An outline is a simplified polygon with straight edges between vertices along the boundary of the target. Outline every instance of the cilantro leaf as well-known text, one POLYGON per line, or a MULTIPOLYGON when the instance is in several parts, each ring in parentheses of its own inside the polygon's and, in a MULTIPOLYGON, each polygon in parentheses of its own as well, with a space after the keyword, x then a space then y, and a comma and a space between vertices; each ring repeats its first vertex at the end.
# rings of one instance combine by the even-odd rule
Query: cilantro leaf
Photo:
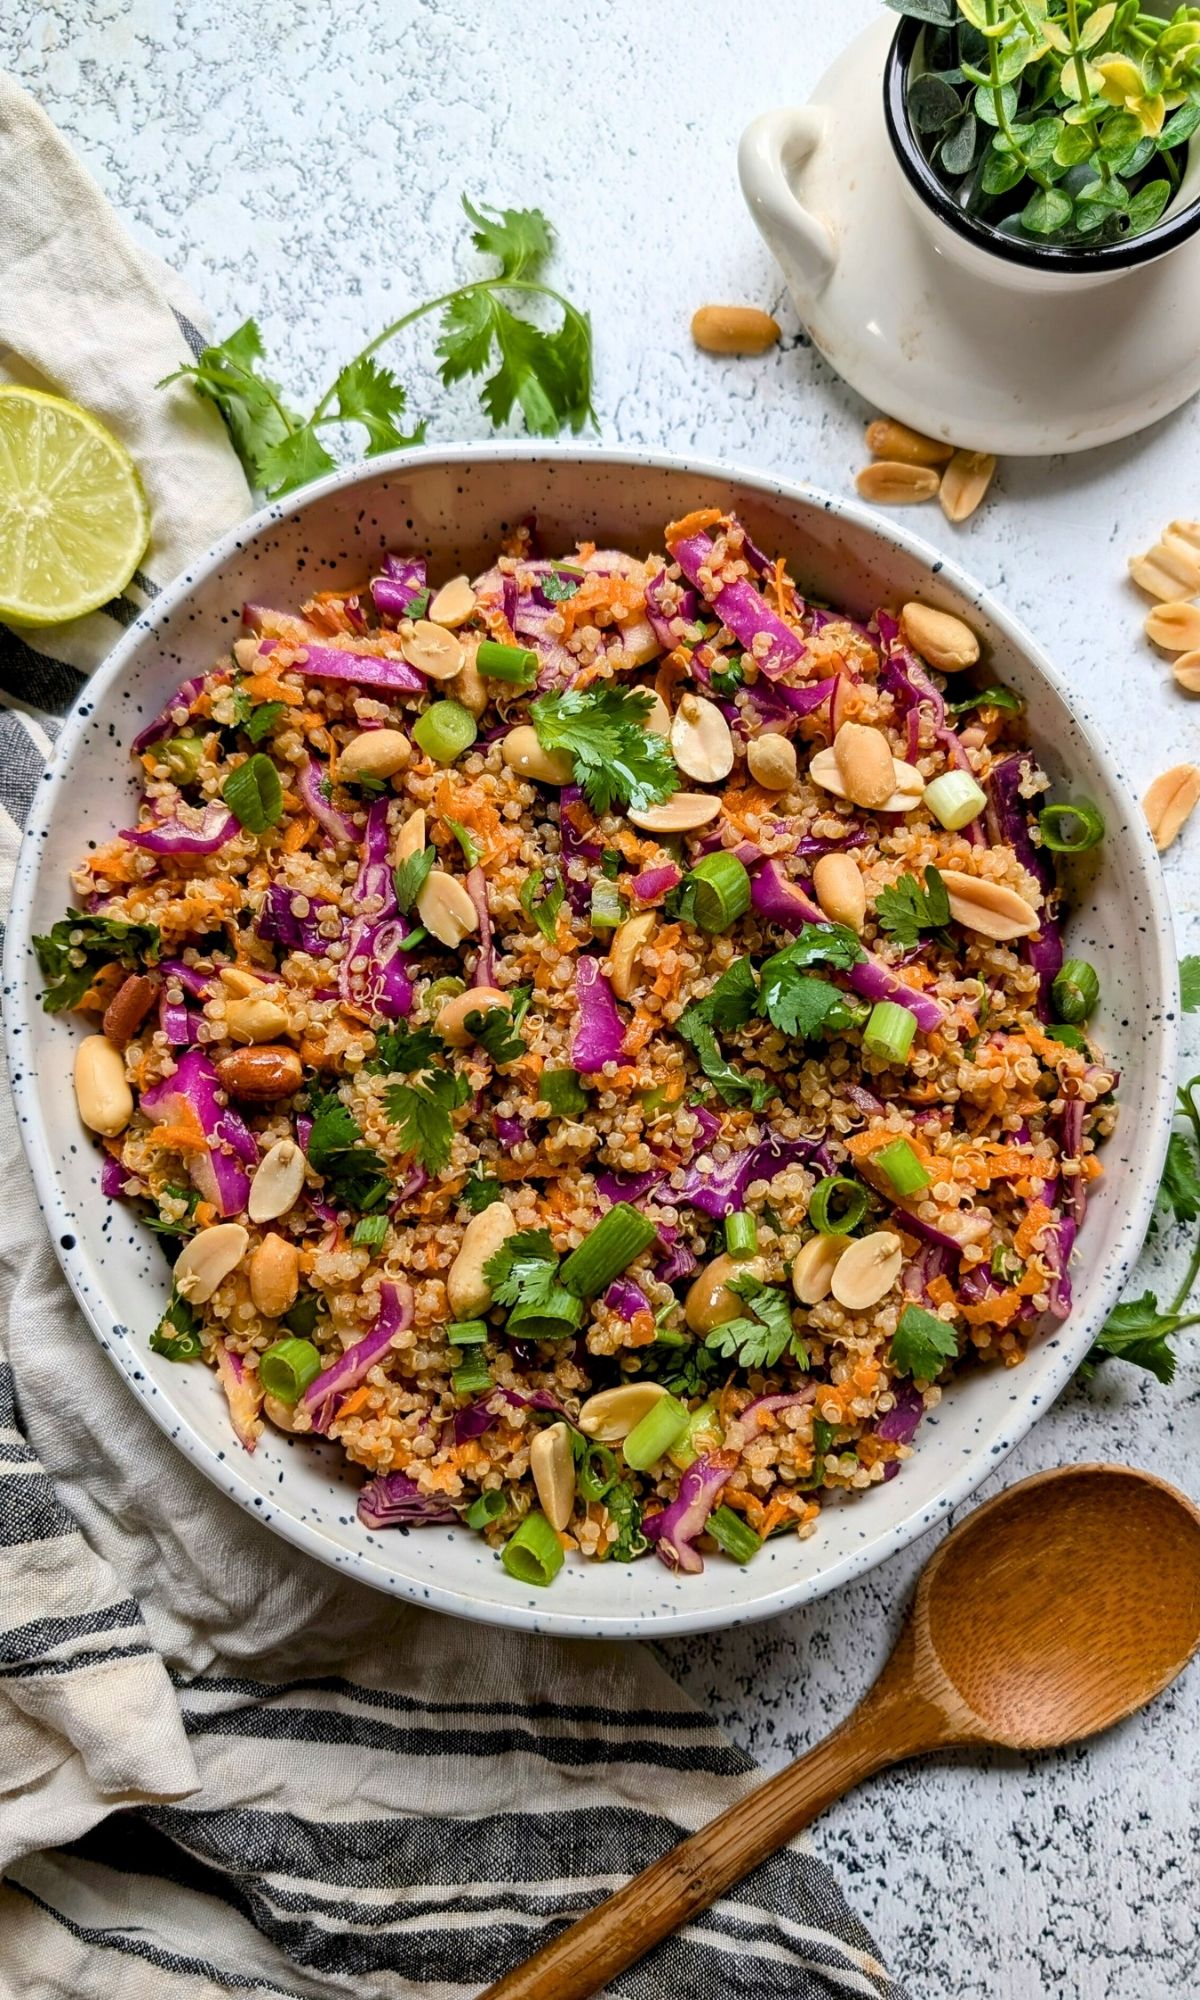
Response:
POLYGON ((468 1013, 463 1024, 479 1046, 483 1048, 497 1067, 503 1067, 517 1060, 526 1053, 526 1045, 522 1036, 516 1032, 512 1009, 504 1007, 493 1006, 468 1013))
POLYGON ((479 397, 494 427, 503 428, 518 405, 529 432, 552 437, 567 423, 578 432, 591 417, 591 333, 588 318, 557 297, 563 316, 558 332, 549 333, 513 313, 494 290, 481 288, 457 293, 445 307, 437 346, 442 380, 448 386, 470 374, 487 375, 479 397))
POLYGON ((745 1025, 754 1015, 756 990, 753 969, 749 958, 742 958, 733 962, 720 977, 704 999, 694 1004, 719 1032, 732 1032, 745 1025))
POLYGON ((541 593, 551 604, 567 601, 577 593, 585 572, 572 570, 560 565, 541 579, 541 593))
POLYGON ((464 212, 476 226, 471 239, 481 254, 495 257, 500 262, 502 278, 534 278, 553 252, 553 232, 545 215, 537 208, 521 210, 498 209, 490 204, 478 209, 464 194, 461 198, 464 212))
POLYGON ((557 1287, 558 1260, 549 1232, 544 1230, 518 1232, 510 1236, 484 1267, 485 1279, 491 1289, 494 1303, 511 1307, 521 1305, 536 1307, 547 1305, 557 1287))
POLYGON ((423 442, 426 426, 422 422, 412 434, 402 432, 396 421, 406 408, 406 392, 391 370, 376 363, 370 355, 359 355, 342 370, 334 385, 338 416, 342 421, 359 423, 366 429, 369 440, 365 455, 369 457, 395 449, 402 449, 423 442))
POLYGON ((537 901, 544 877, 544 871, 538 870, 526 878, 519 893, 520 904, 527 917, 531 919, 548 942, 554 943, 557 933, 557 917, 565 896, 565 886, 561 876, 555 875, 544 897, 537 901))
POLYGON ((700 1341, 682 1349, 677 1345, 656 1344, 642 1351, 643 1368, 648 1375, 661 1381, 668 1392, 678 1397, 705 1396, 720 1371, 720 1361, 716 1352, 700 1341))
POLYGON ((603 1503, 618 1531, 617 1538, 606 1553, 609 1558, 624 1562, 632 1561, 645 1552, 649 1544, 642 1530, 642 1510, 634 1489, 630 1483, 622 1481, 617 1483, 606 1495, 603 1503))
POLYGON ((282 401, 283 391, 259 366, 265 355, 260 329, 254 319, 248 319, 224 341, 206 346, 195 361, 162 380, 159 387, 188 378, 197 394, 218 405, 239 456, 254 482, 266 485, 265 464, 269 455, 304 421, 282 401))
POLYGON ((375 1053, 362 1066, 364 1073, 379 1074, 409 1073, 430 1068, 441 1058, 442 1042, 432 1028, 424 1027, 411 1031, 401 1025, 376 1031, 375 1053))
POLYGON ((171 1300, 157 1327, 150 1337, 149 1344, 151 1350, 173 1361, 185 1361, 197 1358, 204 1352, 200 1336, 202 1322, 185 1299, 172 1291, 171 1300))
POLYGON ((1024 711, 1025 701, 1012 690, 1001 684, 994 684, 975 691, 967 698, 961 701, 946 704, 946 713, 952 715, 963 714, 977 708, 990 707, 1001 711, 1019 714, 1024 711))
POLYGON ((875 912, 880 928, 891 936, 900 949, 911 949, 919 943, 921 930, 942 928, 949 921, 950 913, 948 897, 940 873, 930 865, 924 870, 925 886, 923 890, 915 877, 904 873, 894 885, 881 891, 876 899, 875 912))
POLYGON ((431 844, 407 858, 396 867, 392 876, 398 905, 402 914, 408 915, 416 903, 436 861, 436 850, 431 844))
POLYGON ((793 1323, 792 1302, 783 1291, 766 1285, 749 1273, 730 1280, 730 1289, 749 1304, 752 1317, 740 1317, 716 1328, 706 1336, 705 1346, 736 1361, 742 1367, 748 1369, 773 1367, 787 1350, 802 1368, 808 1365, 807 1350, 793 1323))
POLYGON ((75 1007, 89 990, 99 969, 115 960, 131 972, 159 962, 160 936, 157 926, 86 915, 69 906, 67 916, 54 924, 49 933, 32 939, 38 962, 47 983, 42 999, 44 1011, 52 1014, 75 1007))
POLYGON ((353 1116, 334 1091, 326 1094, 310 1093, 313 1122, 307 1149, 310 1165, 326 1181, 330 1194, 344 1207, 364 1211, 380 1208, 391 1190, 385 1163, 375 1151, 361 1143, 361 1133, 353 1116))
POLYGON ((902 1311, 891 1345, 890 1359, 897 1372, 928 1382, 936 1381, 946 1360, 958 1357, 958 1343, 954 1328, 933 1314, 911 1304, 902 1311))
POLYGON ((402 1150, 415 1155, 430 1173, 439 1173, 449 1161, 454 1138, 453 1112, 466 1103, 472 1094, 469 1079, 450 1070, 428 1070, 415 1082, 391 1084, 385 1094, 385 1106, 389 1120, 397 1127, 402 1150))
POLYGON ((1158 1199, 1170 1209, 1177 1223, 1195 1223, 1200 1216, 1200 1173, 1194 1152, 1182 1132, 1171 1132, 1158 1199))
POLYGON ((740 659, 728 661, 724 666, 710 670, 710 679, 713 690, 726 698, 731 698, 744 683, 745 677, 743 663, 740 659))
POLYGON ((252 707, 245 719, 243 726, 252 743, 258 745, 272 732, 279 720, 290 712, 288 704, 280 701, 272 701, 252 707))
POLYGON ((259 481, 267 495, 276 496, 295 490, 335 469, 336 461, 323 444, 315 428, 306 424, 261 449, 256 470, 259 481))
POLYGON ((804 975, 792 975, 777 979, 759 1003, 777 1028, 791 1036, 810 1038, 823 1031, 841 1033, 864 1022, 870 1014, 870 1005, 859 1002, 827 981, 804 975))
POLYGON ((654 701, 648 690, 603 683, 542 695, 531 705, 530 716, 543 749, 565 751, 573 757, 576 778, 595 813, 607 813, 615 803, 641 811, 666 799, 678 789, 678 772, 666 741, 645 726, 654 701))
POLYGON ((1146 1369, 1165 1385, 1170 1385, 1176 1370, 1176 1357, 1169 1343, 1179 1329, 1195 1323, 1196 1316, 1161 1310, 1153 1294, 1148 1291, 1140 1298, 1123 1302, 1109 1315, 1087 1359, 1094 1364, 1109 1358, 1117 1358, 1146 1369))
POLYGON ((459 821, 447 815, 443 815, 444 822, 457 841, 469 869, 478 865, 480 858, 480 850, 472 833, 459 821))
POLYGON ((1200 1009, 1200 955, 1187 955, 1179 961, 1179 971, 1182 1009, 1186 1013, 1193 1013, 1200 1009))
POLYGON ((712 1082, 725 1103, 733 1106, 747 1100, 754 1111, 761 1110, 774 1093, 776 1086, 770 1078, 751 1079, 732 1067, 724 1056, 712 1026, 700 1011, 703 1003, 687 1008, 676 1024, 678 1031, 693 1047, 702 1072, 712 1082))
POLYGON ((475 1173, 471 1173, 461 1195, 473 1215, 481 1213, 488 1207, 503 1199, 503 1186, 496 1178, 475 1173))

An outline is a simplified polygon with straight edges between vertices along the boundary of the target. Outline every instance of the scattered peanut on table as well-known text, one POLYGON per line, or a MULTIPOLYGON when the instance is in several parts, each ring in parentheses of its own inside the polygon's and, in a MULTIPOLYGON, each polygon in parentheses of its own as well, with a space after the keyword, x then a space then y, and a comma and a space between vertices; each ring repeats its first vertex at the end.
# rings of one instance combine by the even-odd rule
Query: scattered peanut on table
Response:
POLYGON ((864 438, 873 460, 856 474, 856 487, 862 498, 881 506, 920 504, 938 497, 948 520, 959 525, 974 513, 988 492, 997 464, 993 454, 956 448, 951 442, 925 435, 892 418, 880 418, 869 424, 864 438))

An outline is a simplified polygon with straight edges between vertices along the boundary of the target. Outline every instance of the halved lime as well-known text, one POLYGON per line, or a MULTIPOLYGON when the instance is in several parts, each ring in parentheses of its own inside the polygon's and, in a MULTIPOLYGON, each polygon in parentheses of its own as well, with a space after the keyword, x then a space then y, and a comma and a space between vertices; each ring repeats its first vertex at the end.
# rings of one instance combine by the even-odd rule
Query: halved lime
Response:
POLYGON ((150 530, 149 508, 135 465, 122 444, 92 415, 65 399, 21 386, 0 386, 0 618, 35 627, 67 621, 98 608, 125 589, 146 547, 150 530))

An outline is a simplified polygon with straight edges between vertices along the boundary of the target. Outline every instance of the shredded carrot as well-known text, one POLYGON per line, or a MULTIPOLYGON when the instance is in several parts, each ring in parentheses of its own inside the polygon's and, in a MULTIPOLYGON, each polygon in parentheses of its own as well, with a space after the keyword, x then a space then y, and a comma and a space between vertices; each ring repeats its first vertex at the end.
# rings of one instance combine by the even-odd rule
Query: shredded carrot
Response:
POLYGON ((207 1142, 200 1128, 182 1122, 174 1125, 162 1125, 154 1128, 144 1136, 147 1143, 162 1150, 181 1152, 202 1152, 207 1150, 207 1142))
POLYGON ((669 523, 665 530, 664 539, 668 546, 687 539, 721 521, 723 517, 719 509, 710 508, 694 510, 677 521, 669 523))
POLYGON ((299 689, 286 685, 270 669, 248 676, 241 684, 244 692, 255 702, 279 701, 290 707, 303 706, 304 696, 299 689))
POLYGON ((293 853, 301 850, 306 846, 316 827, 316 820, 309 816, 291 820, 282 839, 282 848, 284 853, 293 853))
POLYGON ((777 1499, 770 1502, 766 1510, 759 1532, 764 1540, 787 1519, 790 1512, 790 1503, 785 1499, 777 1499))
POLYGON ((1023 1295, 1018 1290, 1008 1290, 976 1304, 960 1304, 959 1311, 970 1326, 992 1325, 1000 1329, 1007 1327, 1017 1315, 1023 1302, 1023 1295))
POLYGON ((214 1204, 205 1200, 201 1200, 196 1204, 195 1213, 195 1220, 202 1229, 208 1227, 216 1222, 218 1218, 218 1212, 214 1204))
POLYGON ((1044 1203, 1039 1201, 1033 1204, 1014 1235, 1014 1247, 1018 1255, 1024 1259, 1028 1258, 1036 1246, 1038 1237, 1053 1220, 1053 1211, 1044 1203))
POLYGON ((351 1393, 340 1406, 337 1413, 339 1422, 356 1413, 367 1403, 374 1392, 374 1387, 369 1383, 364 1383, 351 1393))

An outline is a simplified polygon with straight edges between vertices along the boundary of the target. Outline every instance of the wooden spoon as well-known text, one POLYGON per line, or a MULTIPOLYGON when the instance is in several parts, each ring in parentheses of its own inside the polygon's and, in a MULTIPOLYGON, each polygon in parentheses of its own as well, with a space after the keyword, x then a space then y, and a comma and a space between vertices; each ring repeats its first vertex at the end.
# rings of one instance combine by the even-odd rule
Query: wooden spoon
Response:
POLYGON ((671 1851, 482 1995, 480 2000, 585 2000, 770 1856, 855 1783, 906 1758, 952 1746, 987 1744, 1022 1750, 1055 1748, 1103 1730, 1142 1707, 1175 1679, 1200 1644, 1200 1508, 1152 1475, 1117 1466, 1078 1466, 1044 1473, 1020 1483, 976 1510, 943 1541, 928 1562, 894 1651, 875 1685, 832 1735, 671 1851))

